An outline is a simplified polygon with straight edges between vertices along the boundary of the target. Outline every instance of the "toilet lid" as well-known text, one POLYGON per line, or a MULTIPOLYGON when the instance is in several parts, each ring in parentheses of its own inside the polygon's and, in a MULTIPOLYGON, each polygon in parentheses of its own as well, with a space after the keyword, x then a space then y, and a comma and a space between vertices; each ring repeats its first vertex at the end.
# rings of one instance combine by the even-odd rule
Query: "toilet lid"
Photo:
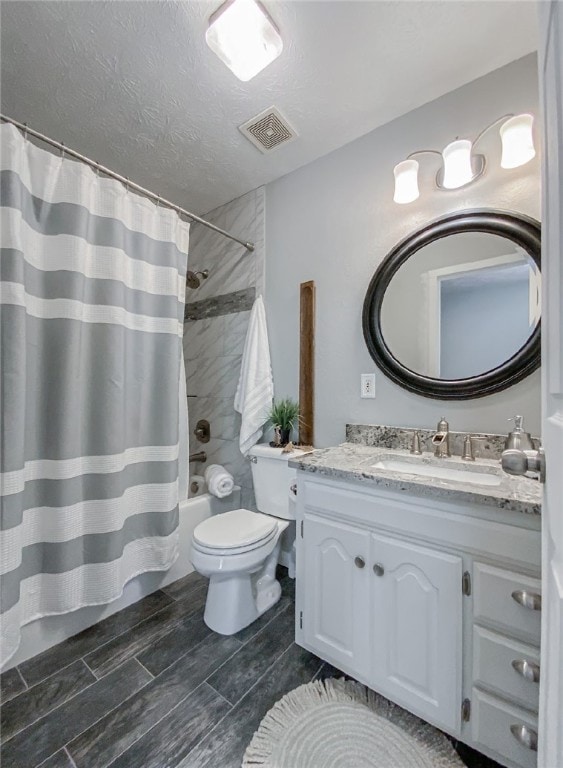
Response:
POLYGON ((202 522, 195 528, 193 536, 196 542, 208 548, 227 549, 242 547, 260 542, 271 534, 276 527, 278 521, 266 515, 242 508, 214 516, 202 522))

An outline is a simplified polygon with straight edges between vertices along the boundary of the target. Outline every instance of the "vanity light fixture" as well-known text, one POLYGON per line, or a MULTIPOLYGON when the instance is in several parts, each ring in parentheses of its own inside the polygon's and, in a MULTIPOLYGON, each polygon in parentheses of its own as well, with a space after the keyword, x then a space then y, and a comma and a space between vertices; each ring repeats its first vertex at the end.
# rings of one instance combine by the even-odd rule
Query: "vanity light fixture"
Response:
POLYGON ((227 0, 210 18, 205 40, 211 49, 241 81, 246 82, 251 79, 281 54, 283 47, 283 42, 278 30, 262 5, 255 0, 227 0))
POLYGON ((419 197, 418 178, 418 172, 419 164, 416 160, 408 159, 396 165, 394 169, 395 183, 394 201, 400 204, 411 203, 419 197))
POLYGON ((534 158, 536 153, 534 147, 532 130, 533 122, 533 116, 530 114, 522 114, 511 118, 502 125, 500 129, 500 134, 502 142, 502 148, 501 167, 505 169, 511 169, 522 165, 534 158))
POLYGON ((417 155, 432 154, 441 156, 442 164, 436 176, 436 187, 441 190, 451 190, 463 187, 473 182, 483 174, 485 167, 485 156, 474 152, 474 148, 483 135, 491 128, 501 122, 500 133, 502 144, 501 168, 512 169, 525 164, 535 157, 535 151, 532 132, 533 118, 531 114, 515 115, 506 115, 496 120, 481 131, 474 143, 466 139, 457 139, 446 146, 441 153, 435 150, 418 150, 408 155, 407 159, 397 164, 394 169, 395 182, 394 201, 400 204, 411 203, 419 197, 418 180, 418 162, 412 159, 417 155))
POLYGON ((484 169, 484 159, 482 155, 477 155, 474 160, 472 154, 472 141, 462 139, 452 142, 446 146, 442 152, 443 162, 443 169, 441 181, 439 181, 440 188, 447 189, 456 189, 464 186, 470 183, 480 176, 484 169))

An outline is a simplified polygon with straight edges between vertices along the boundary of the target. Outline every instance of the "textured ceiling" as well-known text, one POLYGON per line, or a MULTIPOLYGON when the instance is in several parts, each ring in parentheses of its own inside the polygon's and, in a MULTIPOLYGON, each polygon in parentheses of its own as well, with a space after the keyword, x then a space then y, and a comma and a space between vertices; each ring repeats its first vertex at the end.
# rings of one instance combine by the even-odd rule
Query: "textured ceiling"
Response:
POLYGON ((5 1, 1 3, 2 111, 71 146, 194 212, 202 213, 308 163, 404 113, 536 49, 535 3, 517 1, 431 0, 424 2, 287 1, 265 2, 284 38, 284 50, 280 58, 247 84, 240 82, 208 49, 203 38, 209 16, 221 2, 117 2, 5 1), (279 107, 299 133, 299 139, 264 156, 238 132, 238 125, 271 105, 279 107))

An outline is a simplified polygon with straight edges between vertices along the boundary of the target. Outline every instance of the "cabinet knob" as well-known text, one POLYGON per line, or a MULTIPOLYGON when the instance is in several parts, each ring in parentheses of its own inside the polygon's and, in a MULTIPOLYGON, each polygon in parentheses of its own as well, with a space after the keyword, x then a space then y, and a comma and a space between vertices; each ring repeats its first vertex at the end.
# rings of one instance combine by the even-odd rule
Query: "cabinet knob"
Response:
POLYGON ((516 590, 512 592, 512 598, 520 605, 531 610, 537 611, 541 611, 542 604, 541 595, 536 593, 529 592, 525 590, 516 590))
POLYGON ((523 659, 516 659, 511 662, 513 669, 528 681, 538 683, 540 679, 540 667, 537 663, 523 659))
POLYGON ((378 576, 383 576, 385 571, 384 566, 380 563, 375 563, 373 567, 373 572, 378 576))
POLYGON ((360 556, 356 556, 354 561, 356 566, 362 570, 365 566, 365 559, 360 556))
POLYGON ((515 739, 523 746, 533 751, 538 751, 538 734, 531 728, 523 724, 514 724, 510 726, 511 732, 515 739))

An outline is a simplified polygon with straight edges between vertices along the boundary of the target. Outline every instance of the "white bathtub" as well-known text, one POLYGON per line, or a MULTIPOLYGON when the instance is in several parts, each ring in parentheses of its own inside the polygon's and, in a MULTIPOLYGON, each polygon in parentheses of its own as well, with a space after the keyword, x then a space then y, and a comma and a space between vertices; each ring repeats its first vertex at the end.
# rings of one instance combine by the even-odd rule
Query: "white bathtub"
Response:
POLYGON ((120 597, 107 605, 85 607, 67 614, 45 617, 29 624, 22 628, 20 647, 7 665, 6 669, 13 667, 72 636, 162 587, 185 576, 194 570, 189 559, 189 547, 193 531, 200 522, 212 515, 240 507, 240 488, 236 487, 230 497, 221 500, 206 493, 188 499, 180 503, 179 514, 179 554, 177 559, 168 571, 145 573, 136 577, 126 584, 120 597))

